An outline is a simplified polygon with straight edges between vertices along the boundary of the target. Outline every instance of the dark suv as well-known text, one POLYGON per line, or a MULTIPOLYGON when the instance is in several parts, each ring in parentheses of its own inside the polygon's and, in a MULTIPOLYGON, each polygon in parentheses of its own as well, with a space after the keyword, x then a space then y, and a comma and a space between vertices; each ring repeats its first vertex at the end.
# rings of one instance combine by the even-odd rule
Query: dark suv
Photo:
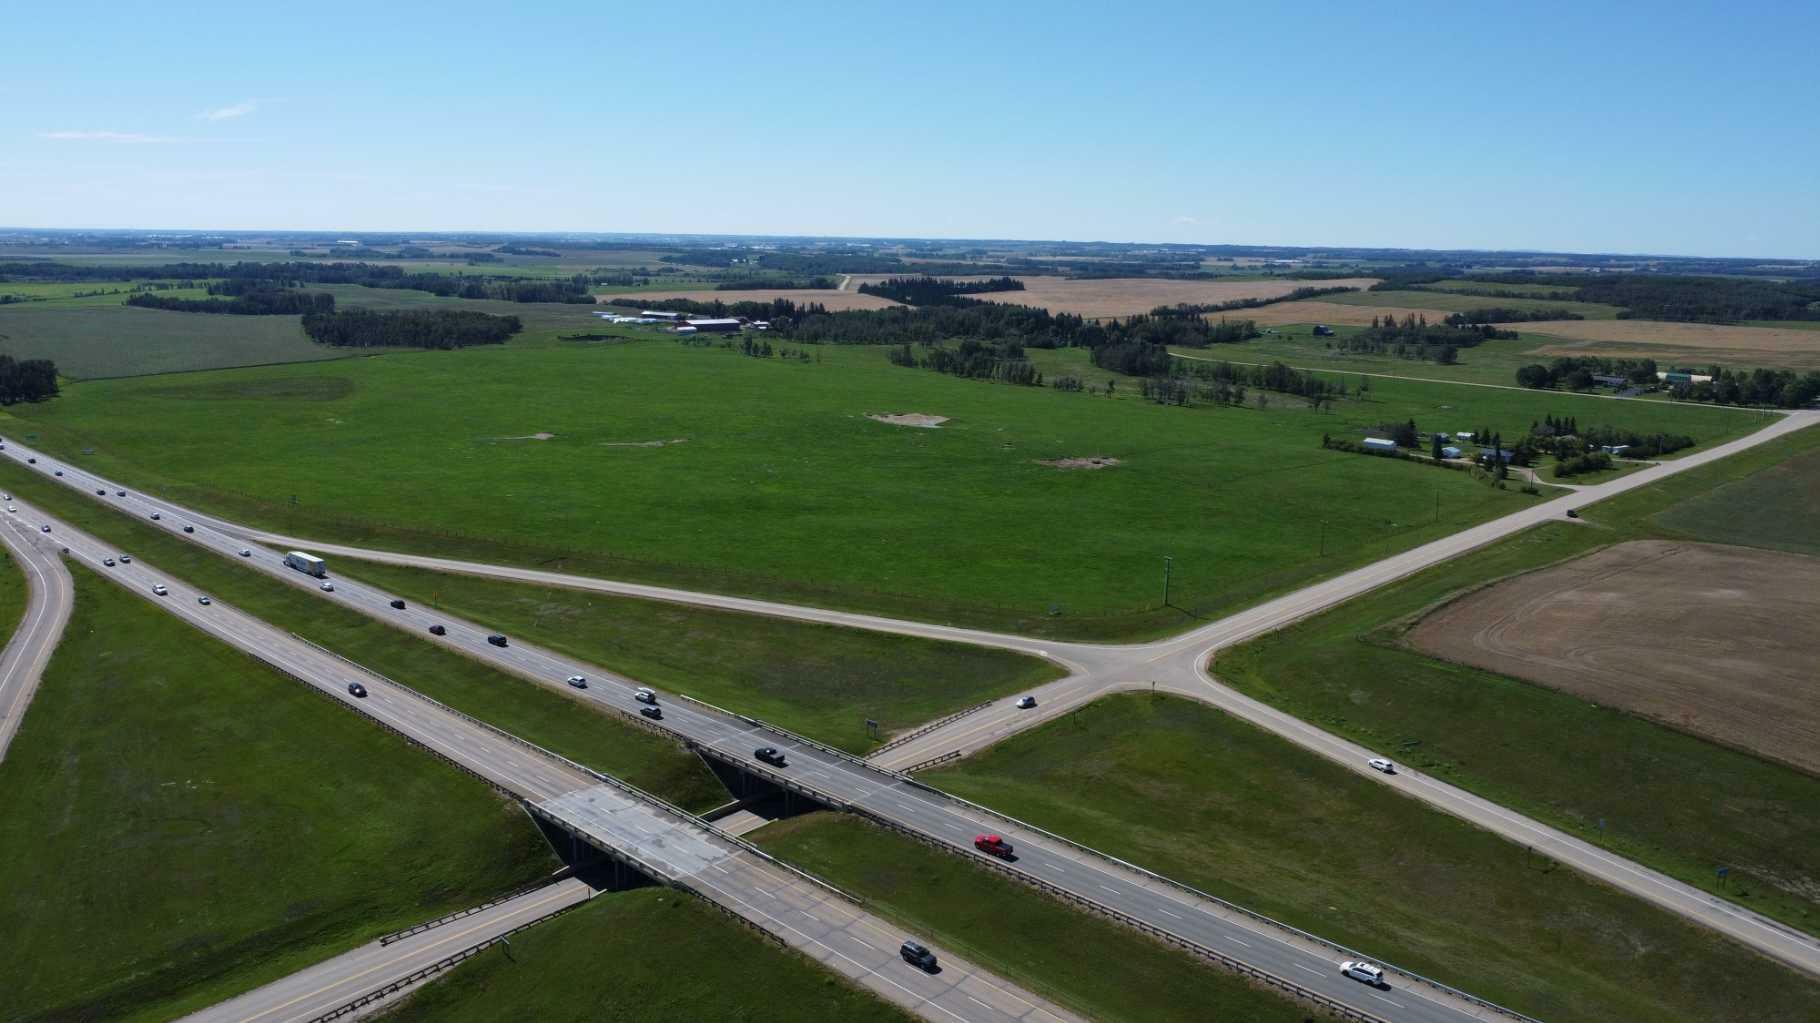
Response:
POLYGON ((900 948, 900 954, 905 961, 927 972, 933 973, 938 967, 937 957, 929 949, 912 940, 905 940, 900 948))
POLYGON ((507 637, 501 634, 493 634, 488 637, 487 642, 498 647, 506 647, 508 643, 507 637))
POLYGON ((760 761, 780 767, 785 765, 785 757, 780 751, 773 747, 766 746, 755 749, 753 756, 760 761))

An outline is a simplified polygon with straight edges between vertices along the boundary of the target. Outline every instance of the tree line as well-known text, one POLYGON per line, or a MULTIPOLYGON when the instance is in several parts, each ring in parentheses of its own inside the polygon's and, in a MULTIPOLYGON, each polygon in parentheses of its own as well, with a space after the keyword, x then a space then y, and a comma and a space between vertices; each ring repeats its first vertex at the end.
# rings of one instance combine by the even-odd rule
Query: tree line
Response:
POLYGON ((952 349, 942 345, 926 345, 920 347, 921 357, 907 345, 902 345, 888 352, 889 361, 898 366, 918 367, 964 378, 989 380, 1027 386, 1041 386, 1043 378, 1025 356, 1023 346, 1014 341, 991 343, 968 338, 952 349))
POLYGON ((335 297, 325 292, 309 292, 271 288, 244 290, 230 298, 189 299, 165 296, 143 292, 134 294, 125 300, 124 305, 191 313, 247 315, 301 315, 334 313, 335 297))
POLYGON ((1587 274, 1504 273, 1463 277, 1456 273, 1414 272, 1387 276, 1370 290, 1429 290, 1428 285, 1451 279, 1536 289, 1531 291, 1453 289, 1449 292, 1600 303, 1621 307, 1617 317, 1683 322, 1729 323, 1744 320, 1820 320, 1820 279, 1785 281, 1728 277, 1626 272, 1587 274))
POLYGON ((0 405, 10 405, 23 401, 35 402, 58 395, 57 370, 53 361, 44 359, 16 360, 9 355, 0 354, 0 405))
POLYGON ((1195 304, 1185 303, 1155 307, 1151 311, 1152 316, 1164 317, 1168 316, 1191 317, 1235 310, 1257 308, 1278 303, 1318 298, 1323 296, 1359 290, 1355 287, 1311 287, 1297 288, 1286 294, 1272 298, 1256 297, 1232 300, 1224 302, 1195 304))
POLYGON ((1472 309, 1450 315, 1443 321, 1450 326, 1468 326, 1481 324, 1557 320, 1581 320, 1585 318, 1582 314, 1561 308, 1520 309, 1501 307, 1486 307, 1472 309))
POLYGON ((1521 367, 1516 371, 1516 382, 1525 388, 1544 389, 1562 388, 1575 391, 1585 391, 1597 385, 1596 376, 1622 377, 1629 385, 1652 386, 1657 383, 1657 363, 1652 359, 1618 359, 1599 357, 1558 357, 1546 365, 1532 364, 1521 367))
POLYGON ((518 316, 501 316, 471 311, 425 310, 384 311, 364 309, 353 309, 337 312, 308 314, 302 318, 303 329, 314 341, 340 347, 375 347, 394 346, 439 349, 450 349, 472 345, 501 343, 523 328, 518 316))
POLYGON ((862 283, 857 290, 861 293, 878 296, 912 306, 945 305, 958 305, 972 300, 965 296, 987 293, 1025 290, 1025 286, 1021 281, 1009 276, 973 281, 962 281, 923 275, 914 277, 892 277, 877 283, 862 283))
POLYGON ((1820 399, 1820 371, 1809 371, 1800 375, 1790 370, 1755 369, 1748 372, 1727 370, 1715 366, 1708 369, 1714 380, 1695 383, 1677 383, 1670 386, 1670 395, 1678 400, 1730 405, 1772 406, 1791 409, 1805 407, 1820 399))

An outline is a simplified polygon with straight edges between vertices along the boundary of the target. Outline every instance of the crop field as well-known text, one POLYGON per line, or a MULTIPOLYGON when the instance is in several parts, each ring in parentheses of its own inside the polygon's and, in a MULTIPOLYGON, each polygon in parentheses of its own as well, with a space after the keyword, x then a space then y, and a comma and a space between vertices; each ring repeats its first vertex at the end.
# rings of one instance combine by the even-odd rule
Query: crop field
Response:
MULTIPOLYGON (((1148 278, 1069 279, 1052 276, 1019 276, 1026 288, 1020 291, 989 293, 973 296, 982 300, 1044 308, 1052 313, 1073 313, 1089 318, 1121 317, 1145 313, 1160 305, 1215 303, 1251 298, 1276 298, 1302 287, 1368 287, 1378 279, 1368 277, 1315 281, 1273 280, 1225 281, 1195 281, 1148 278)), ((1247 317, 1262 310, 1242 310, 1229 315, 1247 317)))
POLYGON ((940 851, 855 817, 819 812, 772 823, 749 836, 767 851, 812 872, 864 900, 871 909, 1001 975, 1094 1021, 1223 1021, 1307 1023, 1331 1020, 1265 988, 1110 920, 1083 911, 950 852, 940 851))
POLYGON ((754 1021, 817 1023, 846 1020, 910 1023, 915 1017, 846 981, 834 978, 809 958, 771 943, 693 897, 663 888, 646 888, 600 895, 572 910, 511 937, 509 948, 497 947, 434 980, 382 1017, 390 1023, 489 1023, 511 1019, 546 1023, 754 1021))
POLYGON ((469 906, 539 878, 558 864, 518 808, 483 785, 280 674, 198 633, 134 595, 77 567, 75 613, 0 774, 0 934, 6 934, 6 983, 0 985, 0 1019, 172 1019, 398 928, 469 906))
POLYGON ((1597 355, 1615 357, 1650 357, 1662 362, 1703 367, 1715 363, 1731 368, 1771 367, 1820 370, 1820 331, 1800 328, 1664 322, 1640 320, 1539 321, 1521 324, 1521 330, 1558 339, 1536 350, 1542 355, 1597 355))
POLYGON ((1515 845, 1196 701, 1144 693, 1110 696, 923 778, 930 783, 1243 905, 1542 1019, 1564 1023, 1809 1020, 1820 1001, 1820 981, 1795 972, 1706 929, 1544 860, 1515 845))
POLYGON ((1645 539, 1617 545, 1579 559, 1505 581, 1457 599, 1429 613, 1405 637, 1415 648, 1437 657, 1519 677, 1820 774, 1820 681, 1812 669, 1820 660, 1820 559, 1737 547, 1645 539))
POLYGON ((839 311, 855 309, 880 309, 900 305, 890 299, 860 293, 855 290, 842 291, 831 289, 762 289, 722 291, 711 289, 637 291, 635 297, 644 300, 684 299, 699 302, 771 302, 780 298, 801 304, 820 304, 830 311, 839 311))
POLYGON ((1742 545, 1820 556, 1820 453, 1801 456, 1668 508, 1655 516, 1654 522, 1663 527, 1717 543, 1742 545))
POLYGON ((1563 300, 1510 297, 1495 298, 1476 295, 1446 294, 1428 291, 1368 291, 1324 297, 1321 301, 1335 304, 1398 308, 1430 308, 1451 313, 1492 307, 1521 310, 1563 310, 1581 315, 1589 319, 1608 320, 1615 318, 1619 307, 1603 304, 1563 300))
POLYGON ((1552 523, 1524 532, 1220 655, 1213 668, 1223 680, 1246 694, 1573 835, 1811 933, 1820 933, 1820 778, 1584 698, 1493 672, 1426 656, 1401 641, 1401 631, 1433 608, 1495 580, 1559 564, 1623 541, 1695 539, 1661 523, 1675 520, 1682 502, 1703 503, 1718 494, 1747 495, 1756 476, 1820 452, 1820 426, 1581 509, 1581 524, 1552 523))
MULTIPOLYGON (((657 340, 590 346, 537 343, 78 385, 53 402, 11 408, 0 430, 169 497, 301 535, 466 556, 940 620, 1087 636, 1149 635, 1219 613, 1523 506, 1535 497, 1491 488, 1467 474, 1320 449, 1320 438, 1414 417, 1420 426, 1517 432, 1586 398, 1380 380, 1364 395, 1318 410, 1284 395, 1252 395, 1246 407, 1167 408, 1136 400, 1128 379, 1121 400, 977 382, 889 365, 882 349, 821 345, 807 364, 657 340), (895 411, 950 417, 939 429, 903 428, 867 418, 895 411), (1066 472, 1044 462, 1095 456, 1120 458, 1116 469, 1066 472), (1170 608, 1160 604, 1163 557, 1175 558, 1170 608)), ((1755 427, 1761 417, 1728 410, 1602 401, 1598 422, 1650 432, 1674 428, 1708 444, 1755 427)), ((1085 367, 1084 352, 1052 353, 1085 367)))
POLYGON ((340 358, 344 353, 312 342, 303 334, 298 317, 214 315, 125 307, 116 296, 94 305, 85 300, 0 306, 0 351, 17 358, 49 358, 56 362, 59 372, 69 378, 89 379, 340 358))

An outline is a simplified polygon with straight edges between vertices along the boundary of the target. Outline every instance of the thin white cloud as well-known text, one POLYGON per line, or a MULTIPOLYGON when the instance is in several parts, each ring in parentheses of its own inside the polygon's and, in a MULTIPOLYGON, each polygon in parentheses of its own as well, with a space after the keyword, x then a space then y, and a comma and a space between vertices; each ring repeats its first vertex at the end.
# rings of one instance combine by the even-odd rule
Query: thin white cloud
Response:
POLYGON ((120 144, 135 144, 164 143, 176 141, 173 137, 126 132, 79 130, 62 130, 39 133, 39 137, 51 140, 66 141, 90 141, 120 144))
POLYGON ((215 122, 240 118, 252 114, 258 107, 258 100, 249 99, 235 104, 210 110, 197 115, 198 119, 211 122, 215 122))
POLYGON ((1199 219, 1195 217, 1185 215, 1174 218, 1173 223, 1180 225, 1199 225, 1199 219))

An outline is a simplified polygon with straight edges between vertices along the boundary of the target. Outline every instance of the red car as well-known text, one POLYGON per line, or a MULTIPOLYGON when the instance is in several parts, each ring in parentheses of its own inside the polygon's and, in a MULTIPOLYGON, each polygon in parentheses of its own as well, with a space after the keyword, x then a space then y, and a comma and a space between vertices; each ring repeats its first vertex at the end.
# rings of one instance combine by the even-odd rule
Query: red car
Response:
POLYGON ((997 834, 982 834, 976 836, 974 840, 975 848, 989 855, 1008 860, 1013 858, 1014 846, 997 834))

